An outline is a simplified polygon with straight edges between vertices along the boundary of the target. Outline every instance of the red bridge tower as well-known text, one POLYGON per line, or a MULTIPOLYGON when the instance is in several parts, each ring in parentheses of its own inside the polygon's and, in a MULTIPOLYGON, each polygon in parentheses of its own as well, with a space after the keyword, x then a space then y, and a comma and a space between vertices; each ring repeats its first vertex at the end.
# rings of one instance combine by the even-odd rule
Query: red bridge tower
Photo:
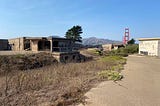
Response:
POLYGON ((127 44, 130 39, 130 35, 129 28, 125 28, 125 31, 123 39, 123 44, 127 44))

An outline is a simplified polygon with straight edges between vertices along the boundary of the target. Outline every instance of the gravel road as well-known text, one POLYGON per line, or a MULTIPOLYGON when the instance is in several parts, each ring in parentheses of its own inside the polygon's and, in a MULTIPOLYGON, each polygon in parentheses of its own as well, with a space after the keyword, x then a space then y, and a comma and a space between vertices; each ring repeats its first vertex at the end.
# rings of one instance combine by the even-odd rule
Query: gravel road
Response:
MULTIPOLYGON (((107 81, 100 84, 95 88, 91 89, 88 93, 86 93, 87 100, 87 104, 84 106, 160 106, 160 59, 153 57, 133 56, 129 56, 127 61, 127 65, 125 65, 125 69, 122 72, 123 76, 124 74, 124 78, 123 80, 116 83, 112 81, 107 81)), ((85 105, 80 104, 79 106, 83 106, 85 105)))

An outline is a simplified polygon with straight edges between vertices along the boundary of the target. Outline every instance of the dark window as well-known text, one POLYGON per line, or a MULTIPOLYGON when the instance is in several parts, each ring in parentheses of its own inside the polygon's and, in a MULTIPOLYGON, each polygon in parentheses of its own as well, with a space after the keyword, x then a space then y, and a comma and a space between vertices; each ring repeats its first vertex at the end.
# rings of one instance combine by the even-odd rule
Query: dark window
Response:
POLYGON ((49 51, 51 47, 50 42, 51 41, 42 41, 44 40, 38 42, 38 50, 40 50, 49 51))
POLYGON ((76 56, 74 54, 73 56, 73 60, 74 60, 76 56))
POLYGON ((140 54, 148 55, 148 52, 144 51, 140 51, 140 54))
POLYGON ((68 60, 68 56, 65 56, 65 60, 68 60))
POLYGON ((27 39, 24 43, 24 50, 30 50, 30 41, 28 40, 27 39))

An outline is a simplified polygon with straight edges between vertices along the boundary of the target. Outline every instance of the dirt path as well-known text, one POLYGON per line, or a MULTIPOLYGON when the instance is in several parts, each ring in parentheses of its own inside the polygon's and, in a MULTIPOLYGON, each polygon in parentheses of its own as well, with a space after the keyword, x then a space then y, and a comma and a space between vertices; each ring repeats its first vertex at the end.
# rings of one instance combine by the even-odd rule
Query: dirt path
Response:
MULTIPOLYGON (((116 83, 115 83, 112 81, 107 81, 102 83, 98 86, 97 87, 90 90, 86 95, 88 99, 85 101, 87 101, 87 105, 84 106, 160 106, 160 59, 155 58, 151 57, 145 57, 133 56, 129 56, 128 59, 126 67, 125 65, 125 70, 121 73, 123 74, 125 78, 123 80, 116 83)), ((80 105, 78 106, 82 106, 84 105, 80 105)))

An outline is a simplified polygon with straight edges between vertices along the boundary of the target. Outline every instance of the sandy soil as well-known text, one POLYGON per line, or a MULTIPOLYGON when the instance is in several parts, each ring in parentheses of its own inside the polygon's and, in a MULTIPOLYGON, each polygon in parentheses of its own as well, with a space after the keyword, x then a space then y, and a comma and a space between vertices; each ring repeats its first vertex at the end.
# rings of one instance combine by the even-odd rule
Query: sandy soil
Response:
MULTIPOLYGON (((100 84, 95 88, 91 89, 88 93, 86 93, 87 100, 87 104, 84 106, 160 106, 160 59, 152 57, 133 56, 129 56, 128 59, 126 67, 125 65, 125 70, 122 71, 122 75, 123 74, 125 78, 121 81, 114 83, 116 82, 111 81, 107 81, 100 84)), ((80 104, 79 106, 83 106, 85 105, 80 104)))
POLYGON ((39 52, 26 51, 0 51, 0 55, 11 55, 22 54, 26 54, 37 53, 39 52))

